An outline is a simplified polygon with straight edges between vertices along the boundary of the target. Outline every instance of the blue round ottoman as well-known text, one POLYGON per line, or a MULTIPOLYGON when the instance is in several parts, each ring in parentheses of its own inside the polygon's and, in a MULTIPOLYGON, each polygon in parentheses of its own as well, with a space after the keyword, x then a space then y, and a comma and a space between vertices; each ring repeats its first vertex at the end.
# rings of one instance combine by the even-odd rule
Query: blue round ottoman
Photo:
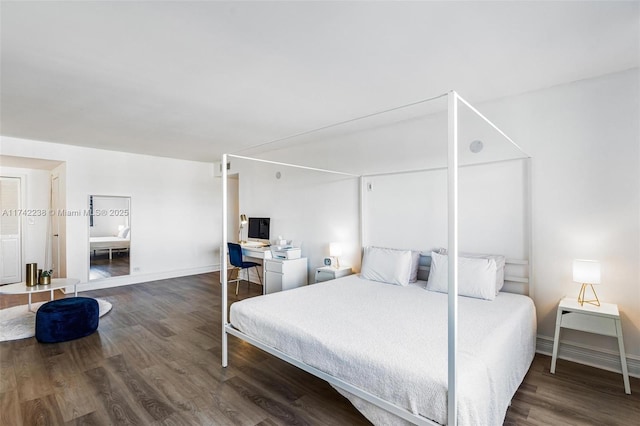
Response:
POLYGON ((99 319, 99 304, 95 299, 83 297, 72 297, 50 301, 44 304, 39 308, 36 314, 35 336, 38 341, 44 343, 51 343, 62 342, 88 336, 97 330, 99 319))

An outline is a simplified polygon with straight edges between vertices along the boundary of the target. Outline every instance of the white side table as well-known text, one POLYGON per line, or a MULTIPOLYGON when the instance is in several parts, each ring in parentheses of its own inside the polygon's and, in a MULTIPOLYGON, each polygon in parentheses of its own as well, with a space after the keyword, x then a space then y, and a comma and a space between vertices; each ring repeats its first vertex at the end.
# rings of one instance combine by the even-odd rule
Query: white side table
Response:
POLYGON ((352 274, 351 266, 342 266, 338 268, 331 266, 324 266, 316 269, 315 276, 315 283, 331 280, 352 274))
POLYGON ((69 278, 52 278, 51 284, 43 285, 27 286, 25 282, 5 285, 0 287, 0 294, 28 294, 28 310, 31 311, 31 296, 33 293, 37 293, 50 291, 50 300, 54 300, 54 290, 64 288, 70 286, 74 286, 74 297, 77 297, 77 285, 81 282, 77 279, 69 278))
POLYGON ((631 393, 620 317, 617 304, 603 303, 599 307, 586 303, 582 306, 574 298, 563 298, 558 305, 551 367, 550 372, 555 375, 555 372, 561 328, 566 328, 614 337, 616 337, 618 341, 625 391, 626 395, 631 393))

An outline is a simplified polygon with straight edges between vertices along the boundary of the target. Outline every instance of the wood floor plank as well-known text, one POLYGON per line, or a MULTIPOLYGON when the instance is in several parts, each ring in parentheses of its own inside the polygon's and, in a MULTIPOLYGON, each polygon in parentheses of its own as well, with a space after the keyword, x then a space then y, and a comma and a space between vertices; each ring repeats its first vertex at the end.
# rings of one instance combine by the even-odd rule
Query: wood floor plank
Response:
POLYGON ((95 333, 83 338, 61 343, 64 348, 64 352, 70 355, 80 371, 86 371, 97 367, 101 365, 104 358, 101 339, 99 333, 95 333))
POLYGON ((58 407, 55 397, 52 395, 47 395, 42 397, 23 402, 21 404, 21 410, 24 425, 59 425, 64 423, 63 419, 58 407))
POLYGON ((23 425, 23 421, 20 404, 18 396, 17 389, 14 388, 5 392, 0 392, 0 425, 8 425, 21 426, 23 425))
POLYGON ((233 412, 229 405, 222 405, 209 396, 202 396, 194 399, 193 401, 198 410, 194 412, 198 420, 198 424, 212 424, 228 426, 235 425, 250 425, 257 424, 252 420, 250 420, 250 415, 242 414, 244 413, 233 412), (222 406, 223 410, 220 409, 222 406))
POLYGON ((13 363, 13 359, 12 361, 7 354, 6 358, 0 357, 0 393, 8 392, 16 389, 17 385, 13 363))
POLYGON ((109 369, 124 383, 140 406, 142 406, 151 417, 155 420, 162 420, 173 414, 176 411, 168 405, 160 394, 146 381, 142 375, 129 367, 125 359, 122 355, 117 355, 106 360, 109 369))
POLYGON ((107 426, 112 424, 110 420, 107 415, 100 410, 96 410, 98 411, 91 412, 85 415, 71 420, 66 422, 64 426, 107 426))
POLYGON ((117 384, 106 370, 102 367, 98 367, 84 372, 88 378, 91 385, 95 390, 97 396, 110 420, 110 423, 117 425, 131 425, 131 426, 149 423, 153 420, 144 416, 140 416, 138 410, 131 406, 136 402, 124 392, 122 384, 117 384))
POLYGON ((230 386, 247 401, 248 401, 259 407, 268 413, 272 419, 274 418, 288 425, 296 425, 305 426, 313 424, 308 417, 308 413, 304 413, 287 404, 280 401, 272 394, 268 395, 261 391, 258 387, 251 384, 241 378, 236 376, 224 382, 230 386))
POLYGON ((187 377, 187 372, 174 365, 176 364, 166 363, 168 364, 155 366, 142 370, 141 373, 147 382, 163 395, 165 399, 169 401, 172 406, 177 408, 182 411, 193 411, 196 407, 193 400, 201 394, 197 386, 190 382, 187 377))
POLYGON ((21 402, 31 400, 52 394, 53 389, 49 380, 48 373, 38 350, 31 347, 25 347, 20 349, 19 354, 15 356, 13 365, 19 398, 21 402))
POLYGON ((85 375, 81 373, 71 375, 71 374, 60 377, 55 383, 54 394, 62 416, 65 422, 84 416, 95 411, 99 406, 94 396, 94 392, 87 392, 90 386, 85 375))

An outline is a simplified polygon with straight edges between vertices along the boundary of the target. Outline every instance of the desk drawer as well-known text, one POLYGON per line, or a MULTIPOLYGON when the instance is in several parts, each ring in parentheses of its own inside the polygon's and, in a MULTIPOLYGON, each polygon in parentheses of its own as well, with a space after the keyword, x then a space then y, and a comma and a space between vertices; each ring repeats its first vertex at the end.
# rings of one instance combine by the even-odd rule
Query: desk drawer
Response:
POLYGON ((269 260, 265 260, 265 270, 268 271, 272 272, 283 273, 283 262, 269 260))

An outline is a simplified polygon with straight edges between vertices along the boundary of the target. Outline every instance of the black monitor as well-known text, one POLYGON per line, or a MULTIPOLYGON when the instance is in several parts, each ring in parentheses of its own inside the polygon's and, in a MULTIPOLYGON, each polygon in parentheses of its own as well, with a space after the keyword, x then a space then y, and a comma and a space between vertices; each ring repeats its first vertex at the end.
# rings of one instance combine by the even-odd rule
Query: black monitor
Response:
POLYGON ((258 239, 265 240, 269 240, 270 236, 270 218, 253 218, 249 217, 248 220, 248 238, 258 239))

